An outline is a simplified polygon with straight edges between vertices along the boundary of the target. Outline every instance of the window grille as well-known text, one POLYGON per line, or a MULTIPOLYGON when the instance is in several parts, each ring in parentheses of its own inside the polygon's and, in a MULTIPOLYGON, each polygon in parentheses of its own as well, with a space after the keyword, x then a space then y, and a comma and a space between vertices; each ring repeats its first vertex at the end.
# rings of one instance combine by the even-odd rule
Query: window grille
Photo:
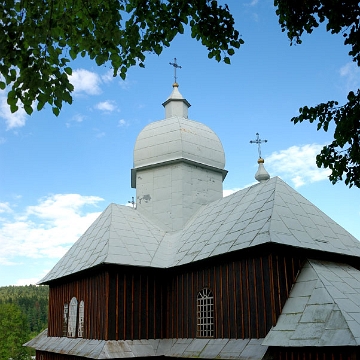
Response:
POLYGON ((208 288, 204 288, 198 293, 197 298, 197 337, 214 337, 214 299, 212 291, 208 288))
POLYGON ((82 300, 79 305, 79 315, 78 332, 78 337, 82 338, 83 337, 84 327, 84 301, 82 300))
POLYGON ((68 311, 69 307, 67 303, 64 304, 63 319, 63 336, 67 336, 68 324, 68 311))
POLYGON ((70 302, 69 308, 68 327, 68 332, 67 336, 72 338, 76 337, 77 316, 78 306, 78 302, 76 298, 77 297, 73 297, 70 302))

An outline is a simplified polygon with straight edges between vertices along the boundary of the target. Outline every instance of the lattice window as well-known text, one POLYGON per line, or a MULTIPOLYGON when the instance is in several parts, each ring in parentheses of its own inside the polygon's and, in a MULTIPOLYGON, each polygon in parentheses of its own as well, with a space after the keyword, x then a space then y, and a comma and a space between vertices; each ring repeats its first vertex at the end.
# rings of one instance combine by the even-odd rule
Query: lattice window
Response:
POLYGON ((84 327, 84 301, 82 300, 79 305, 79 314, 78 331, 78 337, 83 337, 84 327))
POLYGON ((212 291, 208 288, 204 288, 198 293, 197 298, 197 337, 214 337, 214 299, 212 291))
POLYGON ((63 336, 67 336, 68 324, 68 316, 69 306, 66 302, 64 305, 63 316, 63 336))
POLYGON ((70 302, 69 308, 68 325, 68 331, 67 336, 72 338, 76 337, 77 320, 78 306, 78 302, 76 298, 77 297, 73 297, 70 302))

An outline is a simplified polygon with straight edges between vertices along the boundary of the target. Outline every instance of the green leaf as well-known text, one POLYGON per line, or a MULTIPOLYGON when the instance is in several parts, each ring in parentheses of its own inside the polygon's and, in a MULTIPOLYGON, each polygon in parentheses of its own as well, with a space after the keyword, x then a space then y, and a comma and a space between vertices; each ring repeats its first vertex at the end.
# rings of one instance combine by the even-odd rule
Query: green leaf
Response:
POLYGON ((10 109, 11 113, 15 113, 18 109, 18 106, 15 104, 11 103, 10 105, 10 109))
POLYGON ((55 116, 59 116, 60 112, 60 109, 56 107, 52 107, 52 111, 55 116))
POLYGON ((32 106, 28 105, 24 105, 24 109, 27 114, 30 115, 32 114, 33 110, 32 106))
POLYGON ((224 61, 226 64, 230 64, 231 62, 230 63, 230 58, 229 57, 226 57, 225 56, 224 61))
POLYGON ((65 73, 68 75, 72 75, 72 69, 69 67, 65 67, 67 68, 64 68, 65 73))
POLYGON ((77 52, 72 48, 69 50, 69 54, 72 60, 75 60, 77 56, 77 52))

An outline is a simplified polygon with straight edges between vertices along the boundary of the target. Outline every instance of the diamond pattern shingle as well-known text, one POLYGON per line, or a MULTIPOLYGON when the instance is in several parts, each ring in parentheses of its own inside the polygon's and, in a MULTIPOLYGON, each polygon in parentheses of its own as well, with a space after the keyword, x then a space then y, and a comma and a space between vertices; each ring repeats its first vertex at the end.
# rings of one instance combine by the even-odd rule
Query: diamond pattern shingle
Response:
POLYGON ((301 271, 278 320, 276 326, 272 328, 262 344, 269 346, 292 346, 296 347, 311 346, 347 346, 360 345, 359 335, 360 331, 360 272, 349 265, 322 261, 308 260, 301 271), (345 279, 352 283, 353 287, 349 286, 345 279))
POLYGON ((279 178, 275 177, 265 182, 254 185, 202 207, 180 232, 167 232, 152 215, 135 210, 129 207, 113 204, 109 206, 80 238, 42 281, 43 283, 104 263, 111 263, 127 265, 139 265, 166 268, 270 242, 297 247, 360 257, 360 242, 279 178))

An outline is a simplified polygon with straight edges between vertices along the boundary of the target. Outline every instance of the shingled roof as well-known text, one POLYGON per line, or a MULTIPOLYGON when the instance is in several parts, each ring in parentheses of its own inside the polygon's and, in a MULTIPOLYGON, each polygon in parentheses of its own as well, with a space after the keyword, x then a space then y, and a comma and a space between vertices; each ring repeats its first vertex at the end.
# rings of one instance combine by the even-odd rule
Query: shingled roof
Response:
POLYGON ((181 265, 270 242, 301 248, 360 257, 360 242, 305 198, 279 178, 275 177, 269 180, 252 186, 204 206, 195 214, 181 231, 170 232, 163 228, 150 214, 117 204, 110 204, 99 217, 46 276, 39 283, 45 283, 104 263, 165 268, 181 265))
POLYGON ((289 346, 293 347, 314 346, 355 346, 360 345, 360 271, 346 264, 308 260, 302 269, 284 307, 275 327, 270 330, 263 343, 268 346, 289 346))

